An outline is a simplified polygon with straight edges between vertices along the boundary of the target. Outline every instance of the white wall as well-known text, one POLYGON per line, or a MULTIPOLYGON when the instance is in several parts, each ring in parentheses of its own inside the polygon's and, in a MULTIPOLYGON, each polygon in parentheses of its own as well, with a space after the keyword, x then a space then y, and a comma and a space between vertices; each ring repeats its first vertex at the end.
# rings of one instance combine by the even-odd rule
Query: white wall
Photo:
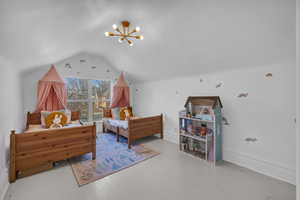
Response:
POLYGON ((295 184, 295 113, 295 71, 294 62, 288 63, 265 66, 259 66, 248 69, 243 69, 203 75, 198 75, 182 78, 141 83, 135 85, 134 108, 135 113, 142 116, 146 115, 163 113, 165 117, 164 125, 165 129, 165 139, 178 144, 178 111, 182 110, 187 96, 208 95, 216 95, 220 96, 224 107, 222 112, 231 125, 224 125, 223 134, 224 138, 223 145, 224 159, 257 171, 286 181, 295 184), (248 137, 252 137, 257 138, 257 142, 247 143, 244 139, 248 137), (241 93, 249 93, 248 97, 241 98, 236 97, 241 93), (268 73, 272 73, 273 77, 268 78, 264 75, 268 73), (217 83, 222 83, 222 87, 216 88, 217 83))
POLYGON ((297 19, 296 23, 297 29, 296 27, 297 32, 296 37, 296 45, 297 52, 296 57, 297 55, 296 64, 296 107, 297 117, 296 136, 296 142, 297 152, 296 150, 297 163, 296 167, 297 171, 297 200, 300 200, 300 134, 299 136, 300 132, 300 33, 300 0, 297 0, 297 8, 296 6, 297 14, 296 19, 297 19))
POLYGON ((0 96, 0 119, 1 123, 0 130, 0 199, 2 199, 8 187, 8 163, 9 141, 9 135, 11 130, 18 130, 22 129, 22 124, 23 118, 22 113, 21 92, 20 77, 18 71, 13 68, 12 64, 0 57, 0 69, 1 67, 0 80, 1 89, 0 96))
MULTIPOLYGON (((89 53, 80 53, 64 60, 58 62, 54 64, 58 72, 62 78, 69 77, 77 77, 84 78, 113 80, 114 82, 118 78, 121 73, 108 63, 105 58, 98 55, 94 55, 89 53), (65 67, 66 62, 72 66, 71 70, 65 67), (91 66, 96 66, 96 69, 92 69, 91 66), (83 58, 85 61, 84 63, 80 62, 83 58)), ((40 80, 50 68, 50 65, 44 65, 46 66, 41 66, 34 68, 36 69, 31 69, 22 73, 23 95, 23 100, 24 98, 23 104, 24 112, 31 112, 35 110, 37 93, 37 86, 38 80, 40 80)))

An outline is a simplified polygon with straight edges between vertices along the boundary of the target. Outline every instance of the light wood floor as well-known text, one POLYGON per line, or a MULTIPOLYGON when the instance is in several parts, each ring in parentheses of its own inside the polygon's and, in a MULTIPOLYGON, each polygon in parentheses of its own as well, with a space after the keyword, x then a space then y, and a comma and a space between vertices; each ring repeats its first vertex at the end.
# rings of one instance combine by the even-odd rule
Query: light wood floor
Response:
POLYGON ((167 199, 178 200, 190 199, 193 200, 199 199, 206 200, 296 200, 295 186, 274 179, 237 166, 232 164, 226 163, 214 168, 208 166, 198 159, 179 151, 177 145, 155 138, 148 138, 144 143, 155 150, 161 152, 161 155, 153 158, 127 169, 90 184, 80 187, 79 188, 73 176, 71 168, 67 165, 29 177, 18 180, 10 187, 5 199, 10 200, 111 200, 169 200, 167 199))

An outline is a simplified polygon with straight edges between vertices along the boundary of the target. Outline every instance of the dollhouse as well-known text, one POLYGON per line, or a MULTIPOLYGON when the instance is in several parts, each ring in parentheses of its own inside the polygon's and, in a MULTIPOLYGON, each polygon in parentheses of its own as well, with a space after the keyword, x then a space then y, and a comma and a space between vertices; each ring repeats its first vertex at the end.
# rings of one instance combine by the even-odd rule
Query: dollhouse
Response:
POLYGON ((221 110, 222 108, 222 104, 219 96, 191 96, 187 98, 185 105, 185 110, 179 111, 179 129, 180 131, 179 136, 180 146, 180 150, 194 155, 214 164, 218 161, 222 160, 222 114, 221 110))

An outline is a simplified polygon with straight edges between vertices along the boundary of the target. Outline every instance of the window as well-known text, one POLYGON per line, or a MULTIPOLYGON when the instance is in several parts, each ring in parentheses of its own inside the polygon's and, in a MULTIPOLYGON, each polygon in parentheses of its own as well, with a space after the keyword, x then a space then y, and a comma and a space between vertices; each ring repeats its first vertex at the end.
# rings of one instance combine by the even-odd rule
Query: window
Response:
POLYGON ((67 105, 69 109, 74 111, 79 110, 81 115, 80 117, 82 121, 95 121, 99 120, 103 118, 103 111, 100 107, 105 107, 110 105, 111 93, 111 82, 108 80, 96 80, 86 79, 70 78, 66 78, 67 92, 67 105))

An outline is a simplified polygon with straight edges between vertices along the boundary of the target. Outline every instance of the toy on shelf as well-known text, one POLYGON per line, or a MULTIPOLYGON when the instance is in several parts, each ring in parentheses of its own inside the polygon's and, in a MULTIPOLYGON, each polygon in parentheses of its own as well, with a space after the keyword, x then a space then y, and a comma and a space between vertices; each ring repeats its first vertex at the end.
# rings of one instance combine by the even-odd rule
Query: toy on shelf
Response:
POLYGON ((217 96, 191 96, 193 97, 188 97, 184 107, 186 109, 179 112, 180 150, 181 150, 194 155, 212 163, 222 160, 222 111, 221 113, 222 106, 221 99, 217 96))
POLYGON ((183 110, 179 112, 179 116, 182 117, 187 117, 187 115, 186 110, 183 110))
POLYGON ((187 126, 187 131, 189 134, 193 134, 193 127, 192 123, 189 123, 187 126))
POLYGON ((206 136, 207 132, 207 125, 205 124, 201 124, 200 132, 200 136, 206 136))

